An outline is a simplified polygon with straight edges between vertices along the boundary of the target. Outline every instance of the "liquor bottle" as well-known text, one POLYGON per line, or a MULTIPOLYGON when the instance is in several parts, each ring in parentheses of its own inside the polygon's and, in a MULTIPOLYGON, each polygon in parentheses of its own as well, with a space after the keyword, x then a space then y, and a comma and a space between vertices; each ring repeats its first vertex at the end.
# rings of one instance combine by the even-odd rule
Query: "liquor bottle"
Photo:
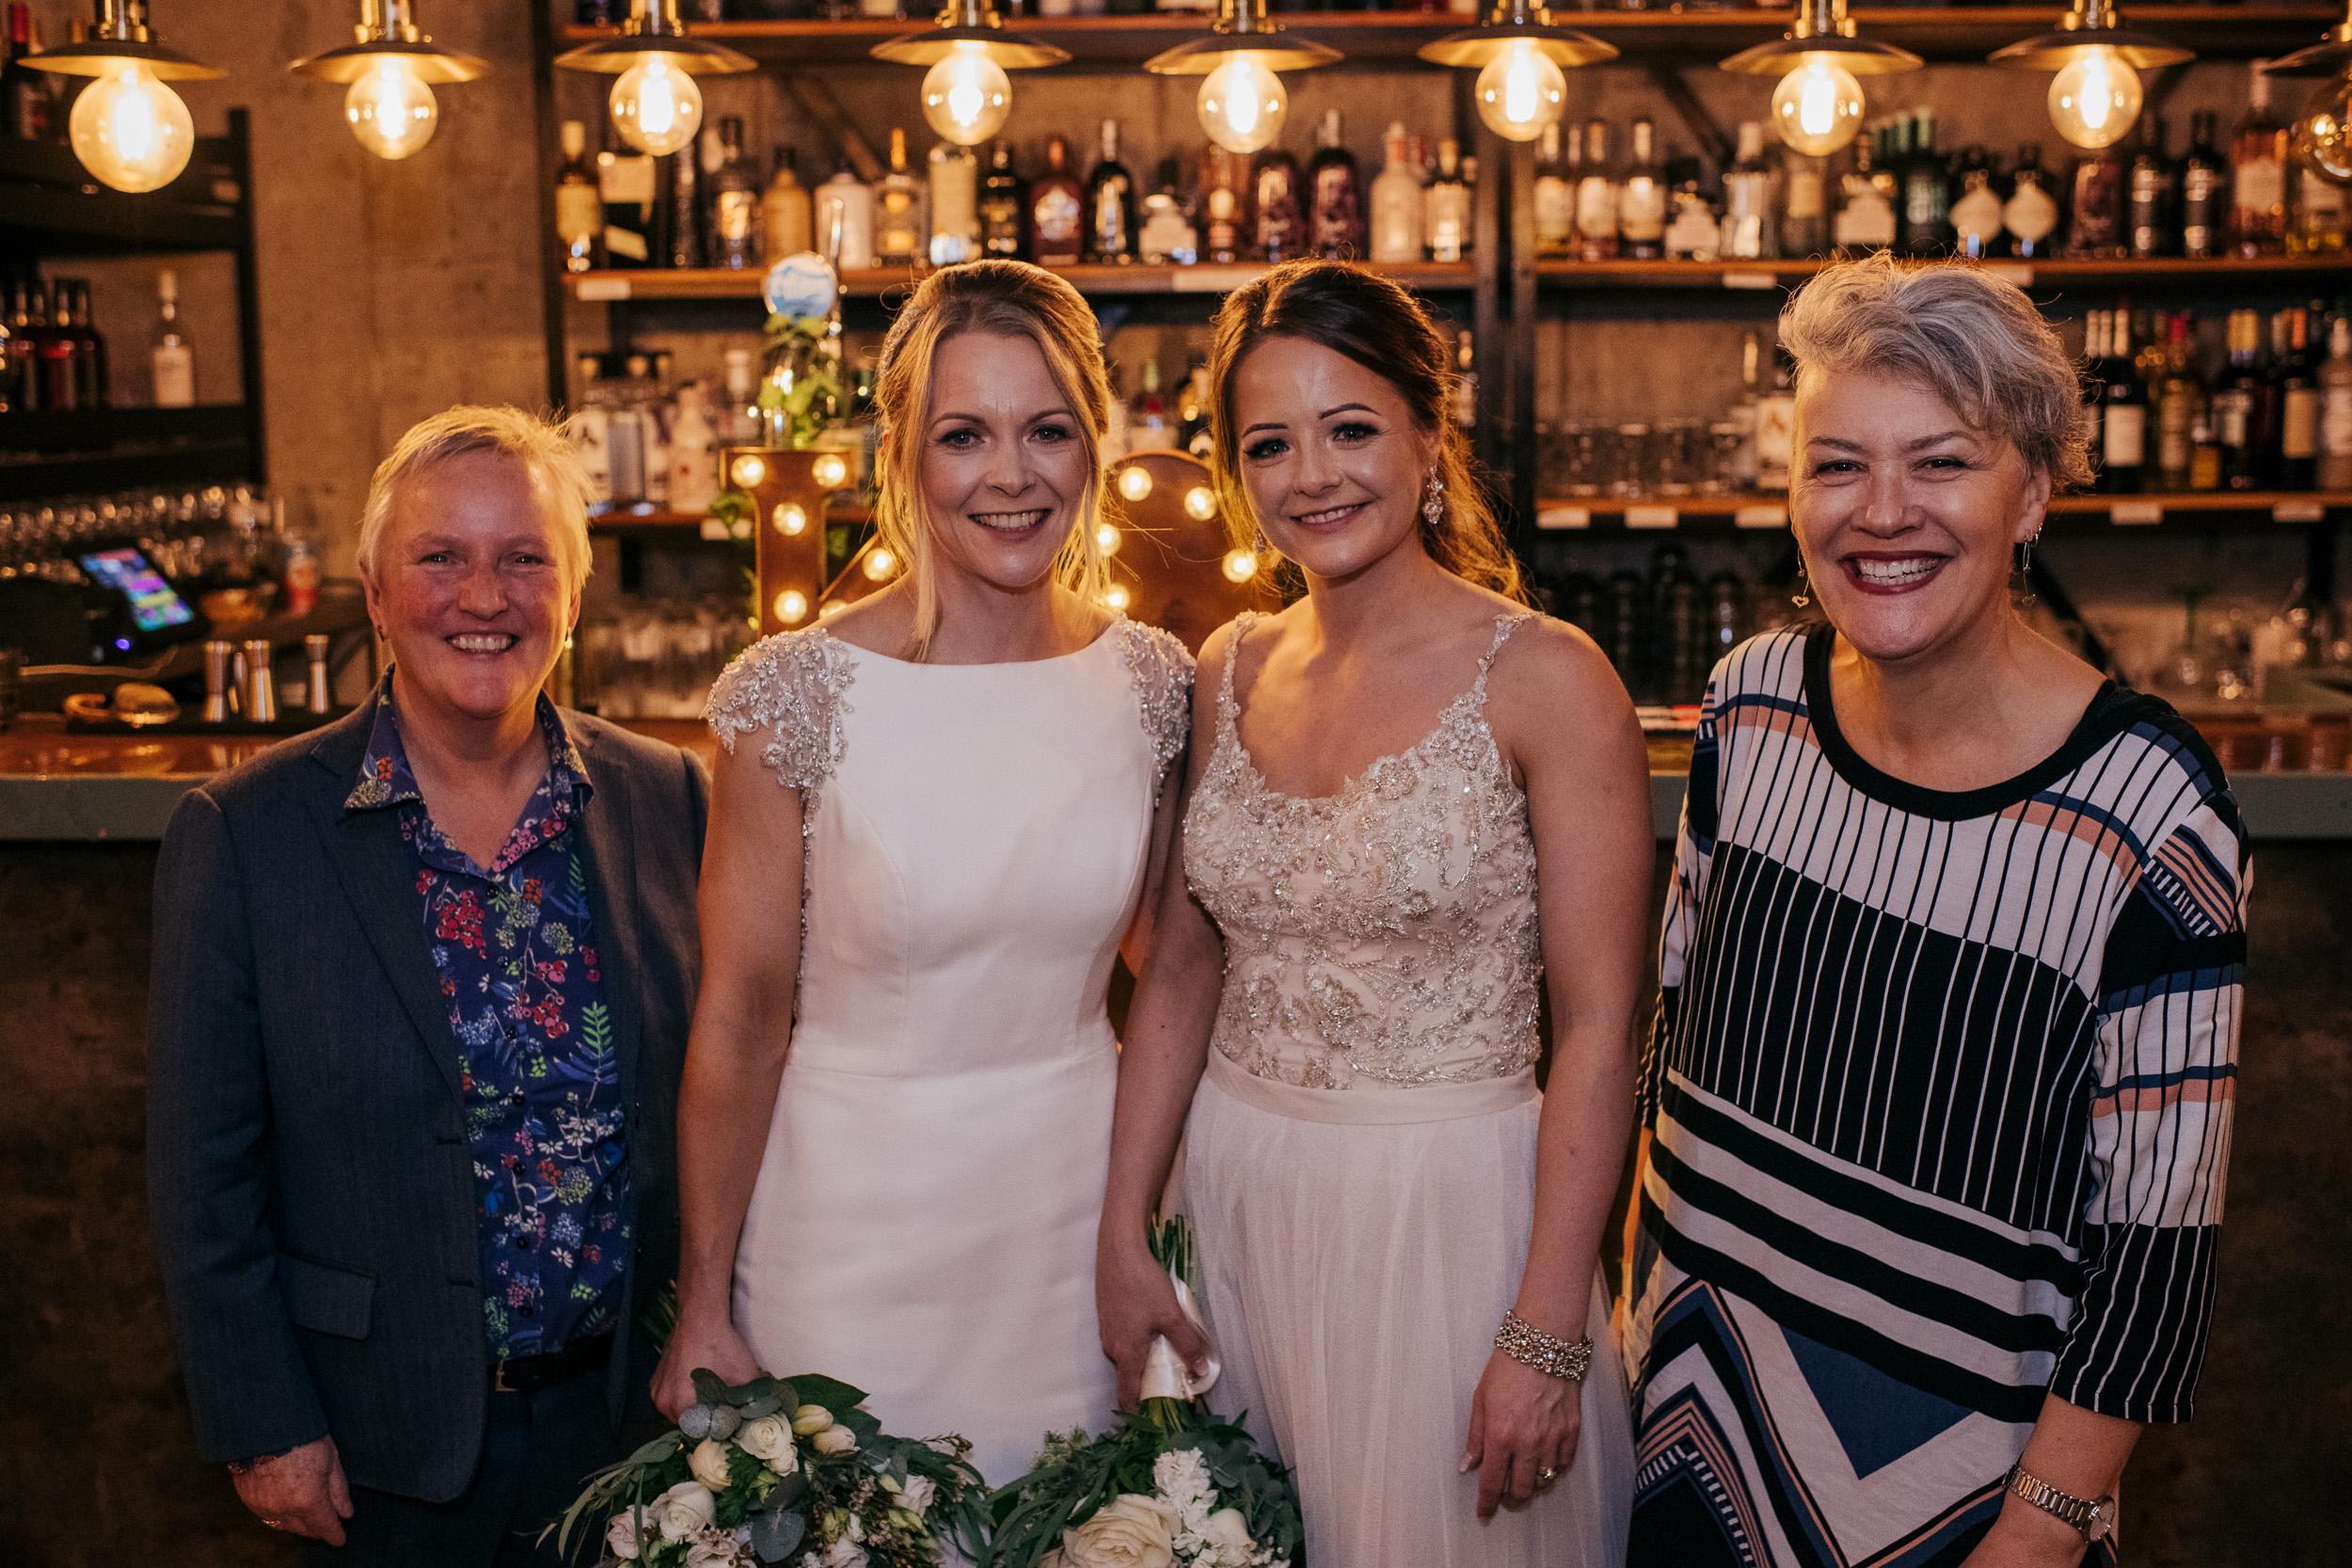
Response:
POLYGON ((75 338, 74 348, 75 406, 103 409, 111 405, 110 368, 105 339, 96 330, 92 315, 90 285, 82 279, 72 283, 72 317, 75 338))
POLYGON ((1667 166, 1673 216, 1666 229, 1664 247, 1668 260, 1714 260, 1720 245, 1720 217, 1700 188, 1700 166, 1694 157, 1672 159, 1667 166))
POLYGON ((667 505, 676 513, 698 515, 707 512, 720 491, 718 430, 705 413, 703 388, 691 383, 677 389, 675 412, 669 428, 667 505))
POLYGON ((660 187, 659 160, 653 156, 604 149, 596 154, 597 179, 604 210, 604 243, 609 265, 618 268, 643 268, 654 265, 654 231, 660 187))
POLYGON ((1895 211, 1877 180, 1877 155, 1873 148, 1883 146, 1883 132, 1856 139, 1854 166, 1841 178, 1839 202, 1831 235, 1838 255, 1851 258, 1890 248, 1898 236, 1895 211))
POLYGON ((1826 160, 1788 149, 1783 151, 1777 233, 1780 251, 1788 257, 1807 258, 1825 256, 1832 250, 1826 189, 1828 183, 1826 160))
POLYGON ((1772 197, 1773 172, 1763 152, 1763 123, 1746 120, 1739 125, 1737 160, 1723 175, 1724 200, 1721 252, 1725 258, 1772 260, 1779 256, 1772 197))
POLYGON ((892 128, 888 169, 875 189, 874 247, 877 264, 885 267, 920 266, 928 256, 930 229, 928 183, 909 171, 904 129, 892 128))
POLYGON ((1994 172, 1984 148, 1973 145, 1963 151, 1958 177, 1959 195, 1952 203, 1949 214, 1958 253, 1971 259, 1981 259, 2001 254, 2005 205, 1993 183, 1994 172))
POLYGON ((2317 371, 2322 402, 2315 487, 2324 491, 2352 490, 2352 320, 2339 315, 2331 324, 2329 356, 2317 371))
POLYGON ((1607 121, 1596 119, 1586 124, 1581 168, 1577 193, 1578 252, 1583 261, 1614 260, 1618 247, 1620 192, 1610 167, 1609 131, 1607 121))
POLYGON ((1464 329, 1457 333, 1455 358, 1456 374, 1454 388, 1454 422, 1467 434, 1474 429, 1478 404, 1478 378, 1474 358, 1474 339, 1471 331, 1464 329))
POLYGON ((1182 450, 1205 459, 1214 453, 1209 417, 1213 402, 1208 366, 1204 361, 1193 365, 1180 392, 1178 404, 1179 438, 1182 450))
POLYGON ((67 280, 59 279, 37 285, 31 301, 33 312, 32 328, 40 352, 41 407, 70 411, 80 406, 75 396, 81 378, 75 368, 77 339, 70 310, 71 290, 67 280))
POLYGON ((1365 256, 1367 230, 1365 194, 1356 159, 1343 145, 1343 129, 1341 110, 1327 110, 1316 135, 1316 147, 1306 170, 1311 249, 1328 260, 1360 260, 1365 256))
POLYGON ((771 180, 760 198, 759 210, 765 257, 770 262, 812 249, 812 201, 810 192, 798 182, 795 149, 788 145, 775 147, 771 180))
POLYGON ((561 126, 561 146, 565 159, 558 174, 555 199, 557 233, 565 246, 564 264, 568 272, 591 271, 604 265, 604 205, 595 172, 586 156, 586 129, 583 121, 568 120, 561 126))
POLYGON ((2310 319, 2302 308, 2290 308, 2274 319, 2273 384, 2277 388, 2280 411, 2280 448, 2276 472, 2281 489, 2308 490, 2315 485, 2322 396, 2310 359, 2308 334, 2310 319))
MULTIPOLYGON (((1541 133, 1533 190, 1537 254, 1549 258, 1571 255, 1575 234, 1575 188, 1562 159, 1560 123, 1546 124, 1541 133)), ((1581 162, 1581 126, 1567 127, 1568 135, 1578 145, 1581 162)), ((1401 141, 1402 126, 1396 126, 1391 131, 1401 141)), ((1375 185, 1375 212, 1379 196, 1375 185)))
POLYGON ((942 266, 977 259, 981 253, 977 158, 970 147, 942 140, 929 154, 929 196, 930 224, 928 252, 931 265, 942 266))
POLYGON ((1789 488, 1795 455, 1793 444, 1794 405, 1794 361, 1784 344, 1775 343, 1773 354, 1772 388, 1758 398, 1756 405, 1757 485, 1762 490, 1786 493, 1789 488))
POLYGON ((29 288, 21 278, 13 288, 7 338, 6 393, 0 400, 18 412, 37 410, 45 406, 40 397, 40 347, 33 332, 29 288))
POLYGON ((2024 144, 2020 149, 2017 166, 2011 176, 2011 190, 2002 209, 2002 225, 2008 235, 2007 252, 2021 259, 2041 259, 2051 254, 2051 236, 2058 229, 2060 214, 2054 185, 2041 165, 2041 147, 2037 144, 2024 144))
POLYGON ((727 349, 723 354, 725 401, 713 423, 722 445, 748 446, 757 444, 759 436, 759 420, 756 405, 758 373, 754 352, 749 349, 727 349))
POLYGON ((2084 365, 2082 374, 2086 410, 2090 418, 2088 455, 2091 475, 2091 489, 2101 488, 2099 481, 2104 466, 2104 403, 2112 339, 2112 311, 2092 309, 2086 315, 2084 365))
POLYGON ((1199 261, 1198 231, 1186 216, 1180 191, 1181 172, 1173 155, 1162 159, 1154 191, 1144 198, 1142 220, 1138 235, 1138 258, 1149 264, 1171 263, 1188 265, 1199 261))
POLYGON ((1029 199, 1031 240, 1037 263, 1049 266, 1073 265, 1081 260, 1084 239, 1084 187, 1069 170, 1067 145, 1062 137, 1055 135, 1047 142, 1047 171, 1032 183, 1029 199))
POLYGON ((2259 490, 2269 484, 2276 436, 2276 390, 2260 371, 2261 316, 2255 309, 2232 310, 2228 322, 2229 367, 2222 386, 2213 397, 2217 439, 2221 449, 2221 486, 2236 490, 2259 490))
POLYGON ((700 193, 702 186, 698 146, 691 144, 660 160, 658 183, 662 192, 655 235, 657 264, 680 269, 699 268, 706 262, 704 214, 700 193))
POLYGON ((2294 172, 2296 189, 2285 248, 2291 255, 2328 255, 2342 252, 2345 242, 2344 189, 2306 166, 2299 164, 2294 172))
POLYGON ((816 248, 840 271, 872 268, 876 263, 873 190, 859 180, 850 161, 845 156, 834 174, 816 189, 813 198, 813 238, 816 248))
POLYGON ((1171 416, 1162 390, 1157 359, 1145 360, 1140 389, 1129 405, 1127 427, 1127 450, 1131 451, 1173 450, 1179 445, 1179 424, 1171 416))
POLYGON ((1449 138, 1438 142, 1438 172, 1423 191, 1424 244, 1429 260, 1447 262, 1460 261, 1469 251, 1470 214, 1470 189, 1460 173, 1458 142, 1449 138))
POLYGON ((1209 142, 1203 150, 1200 184, 1200 205, 1205 260, 1227 264, 1248 256, 1254 230, 1248 209, 1250 158, 1209 142))
POLYGON ((1953 237, 1949 217, 1951 183, 1947 163, 1935 147, 1936 125, 1931 109, 1916 108, 1913 118, 1912 153, 1902 171, 1904 200, 1901 212, 1901 248, 1912 256, 1938 256, 1950 248, 1953 237))
POLYGON ((2174 230, 2175 169, 2165 150, 2166 132, 2162 117, 2149 112, 2139 119, 2136 147, 2126 171, 2126 206, 2125 243, 2131 257, 2143 259, 2170 253, 2174 230))
POLYGON ((2208 260, 2223 252, 2229 216, 2227 167, 2215 143, 2217 118, 2212 111, 2196 111, 2192 116, 2192 142, 2179 167, 2181 255, 2190 259, 2208 260))
POLYGON ((1294 156, 1276 146, 1258 152, 1251 169, 1249 204, 1254 217, 1252 250, 1259 259, 1271 262, 1295 259, 1308 252, 1307 217, 1301 207, 1300 175, 1294 156))
MULTIPOLYGON (((1401 122, 1391 122, 1384 137, 1384 166, 1373 182, 1370 196, 1371 219, 1369 243, 1372 261, 1382 264, 1419 261, 1422 256, 1423 224, 1423 195, 1418 176, 1406 164, 1407 136, 1401 122)), ((1542 177, 1539 171, 1536 187, 1539 246, 1544 201, 1542 177)), ((1548 127, 1546 133, 1556 150, 1556 127, 1548 127)))
POLYGON ((2137 494, 2141 490, 2146 451, 2148 395, 2131 352, 2131 317, 2128 309, 2119 308, 2112 315, 2108 353, 2103 360, 2105 382, 2100 394, 2103 413, 2101 467, 2098 487, 2103 494, 2137 494))
MULTIPOLYGON (((1655 260, 1662 258, 1668 192, 1657 156, 1654 123, 1646 118, 1633 120, 1630 135, 1630 159, 1618 196, 1619 256, 1636 260, 1655 260)), ((1820 207, 1817 177, 1815 211, 1818 219, 1820 207)))
POLYGON ((182 331, 178 318, 178 280, 175 271, 164 270, 158 273, 157 285, 159 318, 152 338, 153 404, 158 407, 187 407, 196 404, 196 371, 192 348, 182 331))
POLYGON ((1140 201, 1133 178, 1119 158, 1119 127, 1117 119, 1104 119, 1100 132, 1100 158, 1089 179, 1086 197, 1085 261, 1095 263, 1128 263, 1136 260, 1140 201))
POLYGON ((711 176, 708 264, 727 270, 745 270, 760 263, 763 235, 759 214, 761 190, 743 153, 742 119, 730 116, 722 119, 720 127, 720 165, 711 176))
POLYGON ((2203 419, 2203 395, 2191 361, 2190 317, 2184 311, 2169 318, 2164 371, 2157 391, 2156 407, 2157 445, 2156 489, 2174 492, 2191 489, 2195 426, 2203 419))
POLYGON ((979 197, 980 242, 982 255, 993 259, 1027 260, 1031 253, 1027 230, 1028 188, 1015 171, 1011 143, 999 139, 993 146, 988 171, 982 180, 979 197))
POLYGON ((1761 394, 1760 380, 1762 356, 1759 334, 1753 330, 1743 334, 1741 355, 1741 395, 1727 412, 1726 423, 1734 427, 1739 438, 1731 455, 1729 478, 1735 490, 1744 492, 1757 489, 1759 469, 1757 436, 1761 394))
POLYGON ((2289 130, 2270 117, 2271 83, 2258 63, 2250 74, 2249 109, 2234 133, 2230 152, 2231 214, 2229 241, 2233 254, 2246 259, 2280 254, 2284 248, 2287 198, 2287 173, 2290 166, 2289 130))
POLYGON ((33 49, 29 6, 14 2, 8 7, 8 33, 5 57, 0 59, 0 134, 26 140, 55 139, 62 119, 49 87, 47 73, 20 63, 33 49))
POLYGON ((2125 179, 2123 162, 2113 147, 2090 150, 2076 162, 2066 249, 2070 257, 2080 260, 2109 260, 2121 255, 2125 247, 2124 218, 2125 179))

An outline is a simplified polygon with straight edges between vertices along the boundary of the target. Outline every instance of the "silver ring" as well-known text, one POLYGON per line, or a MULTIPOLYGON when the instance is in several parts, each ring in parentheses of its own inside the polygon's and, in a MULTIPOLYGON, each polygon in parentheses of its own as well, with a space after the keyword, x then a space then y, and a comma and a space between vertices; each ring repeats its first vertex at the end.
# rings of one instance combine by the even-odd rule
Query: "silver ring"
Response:
POLYGON ((1536 1481, 1537 1486, 1545 1486, 1550 1484, 1556 1480, 1557 1472, 1553 1467, 1546 1466, 1537 1471, 1536 1481))

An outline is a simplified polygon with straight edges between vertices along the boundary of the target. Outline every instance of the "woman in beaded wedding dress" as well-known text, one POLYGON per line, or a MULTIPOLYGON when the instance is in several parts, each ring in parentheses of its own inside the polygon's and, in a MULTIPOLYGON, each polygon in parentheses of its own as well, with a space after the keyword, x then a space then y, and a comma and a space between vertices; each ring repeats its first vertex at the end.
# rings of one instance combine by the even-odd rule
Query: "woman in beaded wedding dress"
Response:
POLYGON ((1451 388, 1440 339, 1402 290, 1344 266, 1284 266, 1228 299, 1211 372, 1223 411, 1218 461, 1273 545, 1303 569, 1309 595, 1277 616, 1244 615, 1203 646, 1181 861, 1129 1022, 1098 1277, 1105 1345, 1120 1367, 1122 1394, 1151 1332, 1195 1354, 1129 1241, 1184 1129, 1178 1196, 1198 1234, 1206 1325, 1224 1370, 1209 1397, 1292 1465, 1305 1508, 1308 1561, 1349 1568, 1620 1568, 1633 1481, 1627 1394, 1597 1258, 1630 1113, 1630 1028, 1651 847, 1641 737, 1623 689, 1589 641, 1509 601, 1517 579, 1445 435, 1451 388), (1548 985, 1556 1024, 1547 1088, 1537 1087, 1539 1002, 1548 985))

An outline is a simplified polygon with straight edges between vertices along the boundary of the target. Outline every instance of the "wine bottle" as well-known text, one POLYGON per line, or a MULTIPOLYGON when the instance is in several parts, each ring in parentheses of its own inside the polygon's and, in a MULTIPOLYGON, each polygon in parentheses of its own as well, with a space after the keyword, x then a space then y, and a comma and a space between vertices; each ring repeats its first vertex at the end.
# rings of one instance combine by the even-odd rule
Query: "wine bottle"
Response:
POLYGON ((2282 489, 2308 490, 2315 485, 2321 404, 2321 394, 2309 356, 2308 331, 2311 319, 2302 308, 2289 308, 2274 320, 2274 360, 2272 373, 2280 408, 2280 447, 2276 471, 2282 489))
POLYGON ((1367 228, 1363 187, 1356 159, 1344 147, 1342 112, 1335 107, 1327 111, 1317 133, 1317 147, 1308 166, 1310 246, 1318 254, 1329 260, 1361 260, 1365 254, 1367 228))
POLYGON ((2221 452, 2221 485, 2233 490, 2259 490, 2268 485, 2276 436, 2275 391, 2259 368, 2261 316, 2251 309, 2232 310, 2227 328, 2229 365, 2223 384, 2213 398, 2216 431, 2221 452))
MULTIPOLYGON (((1627 259, 1654 260, 1662 257, 1667 195, 1658 161, 1653 122, 1645 118, 1632 121, 1630 159, 1618 197, 1619 254, 1627 259)), ((1814 182, 1813 214, 1818 226, 1820 206, 1818 174, 1814 182)))
POLYGON ((1085 261, 1094 263, 1125 264, 1136 260, 1140 202, 1133 178, 1119 158, 1119 123, 1107 118, 1101 122, 1099 160, 1089 180, 1086 196, 1085 261))
POLYGON ((2329 354, 2317 373, 2321 395, 2321 430, 2316 467, 2316 488, 2326 491, 2352 490, 2352 320, 2339 315, 2331 323, 2329 354))
POLYGON ((2131 352, 2131 318, 2129 309, 2120 308, 2113 313, 2108 354, 2104 362, 2102 460, 2098 489, 2107 494, 2137 494, 2141 490, 2147 435, 2148 394, 2131 352))
POLYGON ((95 328, 92 313, 90 284, 78 278, 71 283, 71 315, 75 339, 73 363, 75 404, 87 408, 106 408, 111 404, 110 369, 105 340, 95 328))
POLYGON ((1047 141, 1047 171, 1032 183, 1030 195, 1030 230, 1035 261, 1043 266, 1073 265, 1081 260, 1084 245, 1084 187, 1069 169, 1067 143, 1057 135, 1047 141))
POLYGON ((2127 169, 2126 241, 2131 257, 2146 259, 2170 253, 2174 232, 2173 205, 2176 172, 2165 150, 2166 133, 2163 118, 2153 113, 2142 114, 2137 128, 2137 140, 2127 169))
POLYGON ((726 270, 744 270, 756 266, 762 258, 763 227, 759 218, 760 189, 743 151, 743 122, 738 116, 723 118, 720 126, 720 166, 711 174, 709 264, 726 270))
MULTIPOLYGON (((1562 126, 1556 122, 1545 125, 1541 133, 1534 186, 1534 196, 1537 253, 1548 258, 1571 254, 1575 232, 1575 188, 1562 155, 1562 126)), ((1569 126, 1566 133, 1578 145, 1581 152, 1581 126, 1569 126)), ((1395 126, 1391 133, 1401 141, 1402 126, 1395 126)), ((1379 197, 1375 186, 1375 209, 1379 197)))
POLYGON ((2122 253, 2124 244, 2123 221, 2124 170, 2122 158, 2111 147, 2090 150, 2076 163, 2066 253, 2076 260, 2109 260, 2122 253))
POLYGON ((2192 116, 2192 140, 2179 169, 2181 254, 2188 259, 2206 260, 2221 253, 2227 234, 2229 185, 2225 162, 2215 144, 2217 116, 2211 111, 2196 111, 2192 116))
POLYGON ((1951 247, 1953 237, 1949 217, 1951 181, 1946 161, 1935 146, 1936 125, 1932 111, 1922 106, 1913 113, 1912 153, 1902 171, 1904 196, 1900 242, 1905 253, 1915 256, 1940 256, 1951 247))
POLYGON ((2194 429, 2202 417, 2203 394, 2191 361, 2190 317, 2182 311, 2169 317, 2163 375, 2158 388, 2156 420, 2158 436, 2155 488, 2175 493, 2190 489, 2194 451, 2194 429))
POLYGON ((1589 262, 1615 259, 1619 241, 1619 188, 1610 170, 1609 128, 1606 121, 1595 119, 1585 126, 1581 169, 1577 191, 1578 250, 1581 259, 1589 262))
POLYGON ((2085 405, 2090 420, 2087 452, 2091 473, 2091 489, 2101 489, 2099 481, 2104 469, 2105 395, 2112 340, 2112 311, 2092 309, 2086 316, 2084 366, 2082 375, 2085 390, 2085 405))

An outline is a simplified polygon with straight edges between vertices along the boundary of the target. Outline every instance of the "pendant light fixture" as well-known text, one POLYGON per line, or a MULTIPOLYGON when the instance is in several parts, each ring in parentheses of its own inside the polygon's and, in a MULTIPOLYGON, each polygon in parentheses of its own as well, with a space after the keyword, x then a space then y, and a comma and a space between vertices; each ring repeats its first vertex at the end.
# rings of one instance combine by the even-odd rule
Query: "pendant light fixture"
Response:
POLYGON ((691 144, 701 122, 704 103, 693 78, 701 74, 731 74, 755 70, 757 62, 738 51, 688 36, 677 11, 677 0, 631 0, 631 12, 619 36, 586 44, 559 55, 553 63, 564 68, 618 75, 608 100, 614 126, 624 141, 644 152, 663 156, 691 144))
POLYGON ((2143 99, 2137 71, 2193 60, 2195 54, 2151 33, 2126 27, 2111 0, 2074 0, 2074 10, 2059 22, 2058 28, 2006 47, 1988 56, 1991 63, 2010 69, 2055 72, 2047 101, 2052 122, 2066 141, 2087 149, 2106 148, 2123 137, 2137 121, 2143 99))
POLYGON ((117 190, 138 193, 155 190, 177 179, 190 161, 195 138, 192 116, 166 81, 220 79, 227 74, 154 41, 147 23, 147 0, 99 0, 97 24, 87 38, 21 57, 20 64, 52 72, 98 78, 75 99, 69 124, 71 144, 80 163, 94 178, 117 190))
POLYGON ((1480 117, 1498 135, 1520 143, 1536 139, 1546 126, 1559 122, 1565 111, 1565 81, 1564 70, 1616 58, 1620 51, 1596 37, 1553 24, 1550 12, 1528 0, 1500 0, 1483 24, 1446 35, 1418 49, 1418 57, 1438 65, 1480 69, 1473 92, 1480 117))
POLYGON ((1823 157, 1852 142, 1861 126, 1865 104, 1858 76, 1907 72, 1922 66, 1922 57, 1898 47, 1859 39, 1844 0, 1803 0, 1794 26, 1781 40, 1756 45, 1719 63, 1723 71, 1746 74, 1782 74, 1771 103, 1771 121, 1781 139, 1798 153, 1823 157))
POLYGON ((1196 104, 1202 128, 1216 144, 1236 153, 1253 153, 1276 140, 1288 112, 1287 94, 1277 72, 1312 69, 1343 60, 1342 53, 1312 41, 1286 37, 1267 14, 1266 0, 1220 0, 1212 32, 1147 59, 1144 69, 1152 73, 1203 76, 1196 104))
POLYGON ((356 41, 293 63, 288 70, 325 81, 348 85, 344 114, 362 148, 382 158, 395 161, 410 156, 432 141, 439 118, 432 85, 471 81, 488 69, 482 58, 437 46, 413 20, 412 0, 362 0, 356 41))
POLYGON ((2293 146, 2296 158, 2312 171, 2336 183, 2352 183, 2352 13, 2345 22, 2327 32, 2322 41, 2263 66, 2265 76, 2290 78, 2335 78, 2327 86, 2312 93, 2293 125, 2293 146))
POLYGON ((1059 65, 1073 57, 1064 50, 1008 34, 991 0, 955 0, 939 13, 933 28, 895 38, 872 48, 872 56, 893 63, 930 67, 921 86, 926 120, 942 138, 958 145, 974 146, 996 135, 1009 114, 1010 86, 1006 71, 1059 65))

